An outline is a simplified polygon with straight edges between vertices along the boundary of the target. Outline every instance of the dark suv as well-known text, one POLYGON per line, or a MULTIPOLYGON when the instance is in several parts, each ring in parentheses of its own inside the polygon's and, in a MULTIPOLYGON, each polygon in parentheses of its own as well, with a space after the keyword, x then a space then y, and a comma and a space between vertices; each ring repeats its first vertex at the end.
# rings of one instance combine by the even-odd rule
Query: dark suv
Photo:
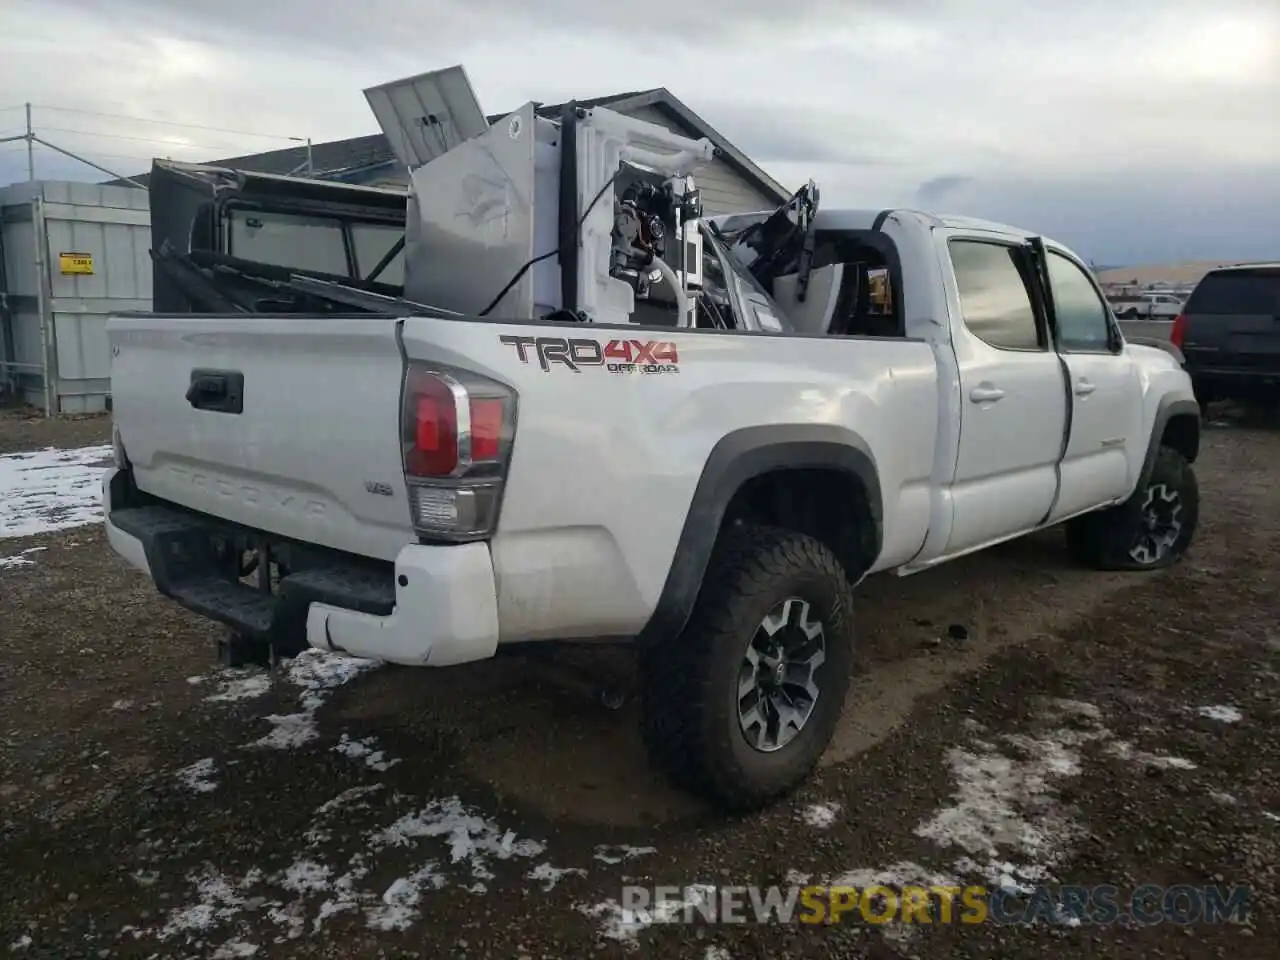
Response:
POLYGON ((1202 405, 1218 399, 1234 399, 1273 402, 1280 400, 1280 263, 1222 267, 1209 272, 1196 287, 1173 326, 1169 339, 1181 350, 1197 396, 1202 405))

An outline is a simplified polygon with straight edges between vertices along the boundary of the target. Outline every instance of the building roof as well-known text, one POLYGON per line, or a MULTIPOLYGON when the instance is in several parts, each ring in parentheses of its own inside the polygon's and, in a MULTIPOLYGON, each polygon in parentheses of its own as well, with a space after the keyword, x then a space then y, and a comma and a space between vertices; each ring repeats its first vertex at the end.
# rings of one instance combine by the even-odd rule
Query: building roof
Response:
MULTIPOLYGON (((628 92, 575 102, 582 107, 606 106, 623 113, 649 107, 662 115, 684 134, 711 139, 721 160, 764 193, 785 200, 790 194, 702 118, 664 87, 649 90, 628 92)), ((384 134, 378 134, 314 144, 310 146, 313 175, 339 180, 398 163, 384 134)), ((305 144, 261 153, 208 161, 212 165, 263 173, 283 175, 303 175, 307 169, 308 149, 305 144)), ((550 118, 558 117, 565 104, 537 104, 537 114, 550 118)), ((145 186, 149 175, 143 174, 130 179, 145 186)), ((501 113, 486 118, 492 123, 509 114, 501 113)))

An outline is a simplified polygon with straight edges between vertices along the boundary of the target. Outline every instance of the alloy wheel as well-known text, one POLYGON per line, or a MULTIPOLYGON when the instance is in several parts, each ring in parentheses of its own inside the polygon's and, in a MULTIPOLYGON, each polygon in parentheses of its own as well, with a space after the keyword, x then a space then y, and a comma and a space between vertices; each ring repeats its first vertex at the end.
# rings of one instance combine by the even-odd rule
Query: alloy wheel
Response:
POLYGON ((747 743, 760 752, 770 753, 781 749, 794 740, 805 727, 821 694, 817 672, 826 659, 825 633, 822 621, 813 617, 811 605, 803 599, 792 597, 779 602, 761 621, 747 645, 738 675, 738 709, 739 727, 747 743))

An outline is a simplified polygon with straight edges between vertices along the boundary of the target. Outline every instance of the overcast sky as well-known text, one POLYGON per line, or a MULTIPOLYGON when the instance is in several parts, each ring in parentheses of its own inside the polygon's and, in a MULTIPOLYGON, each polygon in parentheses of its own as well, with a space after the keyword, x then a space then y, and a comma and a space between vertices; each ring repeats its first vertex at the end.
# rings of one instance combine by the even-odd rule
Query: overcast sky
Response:
MULTIPOLYGON (((912 206, 1008 221, 1053 235, 1100 264, 1280 256, 1280 0, 711 0, 625 4, 618 0, 145 0, 0 0, 0 137, 21 131, 23 112, 4 108, 32 101, 38 135, 124 173, 142 171, 153 153, 197 161, 290 145, 286 137, 339 138, 377 132, 362 88, 457 62, 465 65, 485 111, 496 113, 522 104, 666 86, 788 187, 813 176, 827 206, 912 206), (97 116, 96 111, 271 135, 256 136, 97 116)), ((37 176, 93 180, 94 172, 41 149, 37 176)), ((0 143, 0 184, 26 178, 25 146, 0 143)))

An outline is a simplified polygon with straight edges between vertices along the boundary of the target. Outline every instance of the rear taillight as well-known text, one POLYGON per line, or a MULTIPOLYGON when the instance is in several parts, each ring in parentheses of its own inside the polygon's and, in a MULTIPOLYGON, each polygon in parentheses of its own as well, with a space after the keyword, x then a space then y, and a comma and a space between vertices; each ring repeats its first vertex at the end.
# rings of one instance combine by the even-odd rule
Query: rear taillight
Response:
POLYGON ((491 535, 495 527, 514 433, 516 397, 505 385, 470 373, 411 365, 406 372, 402 418, 403 467, 409 494, 413 526, 420 536, 457 541, 483 539, 491 535))
POLYGON ((1180 349, 1182 348, 1186 330, 1186 315, 1180 313, 1174 320, 1170 334, 1170 342, 1180 349))

